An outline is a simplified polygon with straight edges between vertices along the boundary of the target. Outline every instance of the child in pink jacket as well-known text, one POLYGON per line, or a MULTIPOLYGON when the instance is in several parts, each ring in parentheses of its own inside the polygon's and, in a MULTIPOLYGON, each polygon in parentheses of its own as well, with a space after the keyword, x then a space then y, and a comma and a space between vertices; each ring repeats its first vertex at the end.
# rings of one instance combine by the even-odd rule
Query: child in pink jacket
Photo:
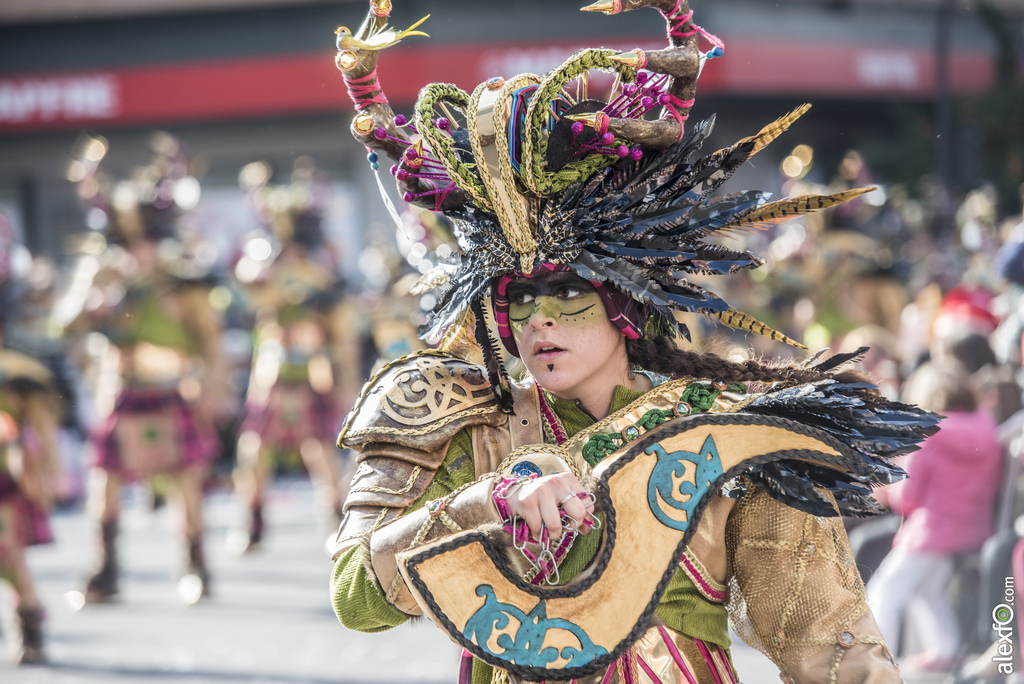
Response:
POLYGON ((908 380, 905 392, 907 399, 946 416, 938 433, 927 439, 920 450, 907 456, 903 464, 909 478, 886 488, 890 507, 905 518, 889 553, 867 586, 868 598, 883 635, 891 645, 899 642, 901 619, 905 613, 925 646, 925 650, 904 660, 905 669, 948 670, 960 644, 960 632, 945 588, 953 571, 955 554, 978 551, 992 532, 995 501, 1002 472, 1002 452, 992 414, 979 408, 967 374, 957 363, 926 363, 908 380))

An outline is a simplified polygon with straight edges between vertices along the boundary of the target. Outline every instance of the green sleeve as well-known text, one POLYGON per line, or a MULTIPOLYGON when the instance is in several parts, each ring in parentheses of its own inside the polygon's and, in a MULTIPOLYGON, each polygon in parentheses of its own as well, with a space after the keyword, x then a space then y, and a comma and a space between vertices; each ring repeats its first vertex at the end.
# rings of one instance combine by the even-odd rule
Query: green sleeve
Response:
POLYGON ((367 548, 358 543, 345 551, 336 561, 331 579, 331 590, 334 610, 339 620, 344 626, 354 630, 370 633, 382 631, 399 625, 409 619, 407 615, 390 604, 370 576, 363 558, 367 548))
MULTIPOLYGON (((405 622, 410 616, 400 611, 388 602, 369 572, 364 557, 367 552, 363 545, 355 545, 343 553, 336 561, 331 579, 331 591, 333 606, 340 622, 347 627, 358 631, 372 633, 389 629, 405 622)), ((421 507, 428 501, 444 497, 475 478, 470 430, 466 428, 456 434, 451 443, 445 458, 426 491, 405 513, 411 512, 421 507)))

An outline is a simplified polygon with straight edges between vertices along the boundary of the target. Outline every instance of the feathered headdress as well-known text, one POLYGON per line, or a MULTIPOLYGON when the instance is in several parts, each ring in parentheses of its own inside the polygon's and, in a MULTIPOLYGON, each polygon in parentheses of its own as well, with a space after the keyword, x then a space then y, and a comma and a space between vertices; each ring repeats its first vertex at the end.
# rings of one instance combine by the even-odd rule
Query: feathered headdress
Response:
POLYGON ((470 94, 450 84, 432 83, 421 90, 412 122, 392 111, 375 74, 378 51, 412 34, 387 27, 391 0, 372 0, 369 15, 357 34, 339 28, 337 62, 358 112, 352 124, 353 135, 371 151, 368 158, 375 171, 382 151, 397 163, 391 169, 405 201, 445 213, 453 223, 461 253, 458 262, 441 266, 425 280, 443 290, 420 336, 433 343, 473 323, 493 380, 503 375, 494 338, 487 329, 484 303, 497 279, 510 273, 530 273, 537 264, 565 265, 587 280, 610 284, 644 304, 655 330, 675 326, 672 310, 696 312, 715 317, 724 324, 796 345, 791 339, 731 307, 715 293, 688 280, 691 275, 722 275, 762 265, 758 256, 711 243, 707 238, 733 231, 760 228, 853 199, 870 189, 768 202, 768 192, 751 191, 711 196, 738 168, 777 137, 808 109, 807 104, 729 147, 702 157, 697 154, 712 130, 713 118, 686 129, 685 124, 694 101, 697 79, 706 60, 723 55, 723 42, 695 24, 688 0, 603 0, 582 9, 614 14, 647 6, 660 10, 668 25, 669 48, 652 52, 584 49, 544 76, 529 74, 487 80, 470 94), (593 99, 587 95, 588 72, 610 71, 616 79, 608 100, 593 99), (703 38, 712 48, 702 52, 698 41, 703 38))

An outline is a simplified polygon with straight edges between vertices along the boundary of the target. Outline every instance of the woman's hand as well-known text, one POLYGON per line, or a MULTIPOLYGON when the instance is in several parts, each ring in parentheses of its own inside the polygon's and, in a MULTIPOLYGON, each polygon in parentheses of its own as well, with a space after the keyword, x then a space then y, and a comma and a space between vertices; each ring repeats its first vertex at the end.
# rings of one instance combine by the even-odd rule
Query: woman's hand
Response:
POLYGON ((537 478, 527 481, 512 491, 507 500, 511 513, 522 519, 528 525, 533 540, 541 540, 542 529, 546 528, 550 539, 559 539, 563 533, 563 515, 571 517, 566 528, 588 534, 591 526, 583 524, 588 517, 593 523, 594 501, 574 475, 568 472, 563 472, 537 478), (582 493, 584 498, 577 496, 582 493))

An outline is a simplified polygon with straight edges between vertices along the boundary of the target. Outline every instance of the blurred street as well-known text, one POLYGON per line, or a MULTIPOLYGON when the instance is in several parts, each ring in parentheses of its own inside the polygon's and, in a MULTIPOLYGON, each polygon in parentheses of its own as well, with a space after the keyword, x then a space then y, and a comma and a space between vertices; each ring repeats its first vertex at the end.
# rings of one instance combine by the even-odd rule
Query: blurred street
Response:
POLYGON ((95 558, 95 533, 80 510, 53 517, 57 544, 30 550, 29 559, 48 610, 47 641, 50 666, 17 668, 11 664, 10 596, 5 585, 3 635, 0 639, 0 682, 7 684, 97 684, 101 682, 230 683, 238 682, 301 683, 455 682, 458 649, 427 622, 372 636, 347 630, 338 623, 329 603, 328 586, 331 564, 324 554, 313 517, 312 490, 307 480, 277 482, 268 500, 268 536, 261 549, 241 558, 228 553, 224 541, 236 515, 228 494, 219 492, 207 498, 208 533, 206 551, 212 575, 212 597, 192 607, 185 606, 176 595, 176 573, 183 561, 174 530, 179 523, 173 505, 151 514, 140 503, 124 511, 121 595, 116 603, 88 606, 75 613, 67 599, 67 592, 81 588, 83 578, 95 558))

